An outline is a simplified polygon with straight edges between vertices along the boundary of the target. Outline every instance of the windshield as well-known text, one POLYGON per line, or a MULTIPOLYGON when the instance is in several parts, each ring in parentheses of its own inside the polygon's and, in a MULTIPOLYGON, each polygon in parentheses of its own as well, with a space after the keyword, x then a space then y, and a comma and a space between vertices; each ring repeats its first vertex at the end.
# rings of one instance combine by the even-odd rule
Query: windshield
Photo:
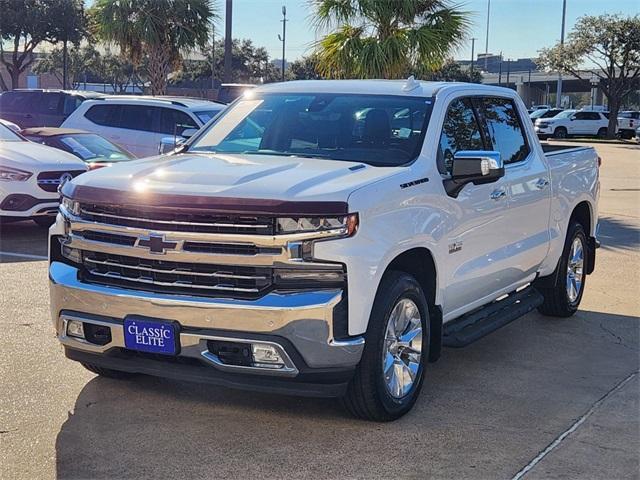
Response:
POLYGON ((5 125, 4 124, 0 122, 0 141, 23 141, 24 139, 22 138, 17 134, 5 125))
POLYGON ((535 119, 540 117, 549 111, 544 109, 539 109, 537 110, 536 110, 530 114, 530 118, 535 119))
POLYGON ((640 118, 640 112, 626 111, 624 112, 620 112, 618 115, 619 118, 636 119, 640 118))
POLYGON ((132 155, 98 135, 92 134, 79 134, 75 135, 66 135, 59 137, 59 141, 64 145, 65 149, 83 160, 95 161, 96 160, 114 162, 134 159, 132 155))
POLYGON ((188 149, 193 152, 206 152, 301 156, 325 159, 361 162, 379 166, 395 166, 404 164, 414 159, 419 153, 431 110, 432 98, 372 95, 322 94, 300 94, 282 93, 250 96, 237 101, 218 118, 188 149))
POLYGON ((220 113, 223 109, 224 108, 220 108, 220 109, 211 110, 197 111, 194 112, 195 114, 203 124, 205 124, 210 120, 220 113))
POLYGON ((568 118, 572 116, 575 112, 575 110, 566 110, 562 112, 561 112, 553 118, 568 118))

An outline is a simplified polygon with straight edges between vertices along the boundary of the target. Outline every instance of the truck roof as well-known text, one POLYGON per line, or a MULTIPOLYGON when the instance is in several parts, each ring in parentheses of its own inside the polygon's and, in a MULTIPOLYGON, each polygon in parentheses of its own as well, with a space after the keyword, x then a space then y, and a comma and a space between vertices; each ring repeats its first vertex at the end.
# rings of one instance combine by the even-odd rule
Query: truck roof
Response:
POLYGON ((258 93, 275 93, 279 92, 296 93, 333 93, 356 94, 393 95, 428 97, 433 96, 441 89, 455 86, 459 88, 482 88, 497 92, 506 92, 515 93, 510 89, 469 83, 455 82, 439 82, 414 80, 411 76, 409 79, 397 80, 384 80, 380 79, 364 80, 310 80, 292 81, 281 83, 265 84, 252 91, 258 93))

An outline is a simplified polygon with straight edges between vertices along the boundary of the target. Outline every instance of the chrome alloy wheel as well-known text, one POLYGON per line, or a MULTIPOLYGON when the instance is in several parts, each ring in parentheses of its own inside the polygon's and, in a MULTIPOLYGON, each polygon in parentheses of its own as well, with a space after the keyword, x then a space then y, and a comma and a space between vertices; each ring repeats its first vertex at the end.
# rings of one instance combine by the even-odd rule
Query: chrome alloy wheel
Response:
POLYGON ((387 321, 382 358, 382 368, 386 390, 395 398, 402 398, 410 392, 417 380, 422 354, 422 344, 423 336, 421 315, 417 305, 410 299, 402 298, 394 307, 387 321))
POLYGON ((584 250, 581 238, 575 237, 571 246, 567 267, 566 289, 569 302, 574 303, 579 297, 583 282, 584 254, 584 250))

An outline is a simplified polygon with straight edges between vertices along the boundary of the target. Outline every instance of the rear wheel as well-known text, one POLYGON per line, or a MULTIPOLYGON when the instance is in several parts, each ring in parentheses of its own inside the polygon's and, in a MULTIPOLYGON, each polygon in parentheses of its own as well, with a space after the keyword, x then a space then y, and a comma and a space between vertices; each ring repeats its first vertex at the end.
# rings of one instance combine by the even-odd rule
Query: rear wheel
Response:
POLYGON ((559 127, 555 129, 553 134, 554 138, 567 138, 567 129, 564 127, 559 127))
POLYGON ((97 366, 92 364, 82 362, 82 364, 85 368, 93 373, 97 374, 104 377, 116 379, 128 379, 134 376, 136 374, 111 369, 97 366))
POLYGON ((411 410, 421 390, 425 365, 429 355, 429 321, 427 301, 421 287, 414 277, 402 272, 392 271, 385 274, 379 288, 370 317, 363 357, 343 399, 343 404, 353 415, 363 419, 379 421, 389 421, 397 419, 411 410))
POLYGON ((580 223, 573 222, 569 227, 562 256, 558 265, 558 277, 557 286, 539 289, 544 298, 544 302, 538 309, 543 315, 562 317, 569 317, 577 311, 583 295, 586 277, 587 241, 585 230, 580 223))
POLYGON ((598 138, 603 139, 607 138, 607 128, 603 127, 598 130, 597 135, 598 138))

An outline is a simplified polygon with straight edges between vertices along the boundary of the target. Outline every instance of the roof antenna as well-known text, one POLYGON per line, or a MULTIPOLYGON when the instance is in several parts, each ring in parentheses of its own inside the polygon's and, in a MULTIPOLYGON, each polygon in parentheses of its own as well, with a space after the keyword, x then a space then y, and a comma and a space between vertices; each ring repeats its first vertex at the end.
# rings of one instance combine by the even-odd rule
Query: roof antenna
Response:
POLYGON ((411 75, 406 81, 406 82, 402 88, 402 91, 407 92, 413 91, 414 90, 420 87, 420 82, 416 81, 413 75, 411 75))

